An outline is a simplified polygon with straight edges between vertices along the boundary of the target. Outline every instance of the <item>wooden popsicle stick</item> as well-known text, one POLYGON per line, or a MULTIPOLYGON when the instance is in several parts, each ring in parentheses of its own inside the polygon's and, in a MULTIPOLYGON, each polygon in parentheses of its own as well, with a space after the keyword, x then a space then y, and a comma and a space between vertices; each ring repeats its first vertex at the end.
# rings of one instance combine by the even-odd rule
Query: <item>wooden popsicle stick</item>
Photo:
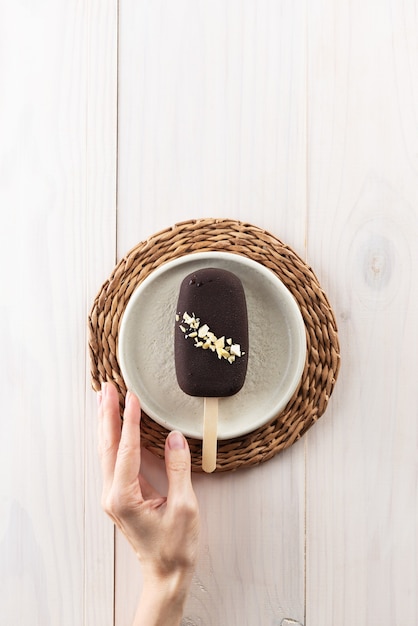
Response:
POLYGON ((202 460, 202 468, 204 472, 211 473, 216 469, 217 447, 217 434, 218 412, 218 397, 204 397, 204 412, 203 435, 202 460))

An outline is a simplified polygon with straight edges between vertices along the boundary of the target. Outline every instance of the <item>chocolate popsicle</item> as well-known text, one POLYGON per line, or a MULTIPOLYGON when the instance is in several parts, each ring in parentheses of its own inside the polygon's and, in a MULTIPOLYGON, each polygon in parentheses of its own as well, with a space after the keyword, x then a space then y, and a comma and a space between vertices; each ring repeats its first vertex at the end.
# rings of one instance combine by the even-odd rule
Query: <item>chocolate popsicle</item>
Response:
MULTIPOLYGON (((217 421, 217 398, 235 395, 242 387, 246 376, 248 357, 248 323, 245 293, 240 279, 231 272, 218 268, 204 268, 191 273, 185 277, 181 284, 177 306, 174 347, 176 376, 179 386, 186 394, 205 398, 205 409, 210 407, 212 412, 212 430, 217 421)), ((215 436, 215 465, 216 463, 216 431, 211 437, 215 436)), ((205 442, 206 424, 203 439, 205 452, 205 442)))

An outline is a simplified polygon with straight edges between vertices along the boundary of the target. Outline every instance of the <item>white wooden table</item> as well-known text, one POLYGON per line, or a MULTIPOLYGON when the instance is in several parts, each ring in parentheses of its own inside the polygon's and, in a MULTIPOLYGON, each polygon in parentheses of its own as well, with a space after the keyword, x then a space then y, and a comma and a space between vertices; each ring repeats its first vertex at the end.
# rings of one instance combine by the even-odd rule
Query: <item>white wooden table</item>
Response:
MULTIPOLYGON (((137 243, 175 222, 198 217, 231 217, 264 227, 293 247, 314 269, 331 302, 338 321, 342 353, 341 375, 327 412, 300 442, 260 467, 231 474, 194 477, 203 517, 201 555, 183 624, 190 626, 412 626, 418 622, 418 411, 416 402, 418 337, 418 8, 417 1, 337 0, 75 0, 1 1, 0 14, 1 391, 0 623, 9 626, 129 626, 142 580, 135 558, 99 507, 101 483, 97 459, 95 398, 90 388, 86 321, 94 296, 118 259, 137 243)), ((162 463, 147 453, 144 460, 146 474, 164 490, 162 463)))

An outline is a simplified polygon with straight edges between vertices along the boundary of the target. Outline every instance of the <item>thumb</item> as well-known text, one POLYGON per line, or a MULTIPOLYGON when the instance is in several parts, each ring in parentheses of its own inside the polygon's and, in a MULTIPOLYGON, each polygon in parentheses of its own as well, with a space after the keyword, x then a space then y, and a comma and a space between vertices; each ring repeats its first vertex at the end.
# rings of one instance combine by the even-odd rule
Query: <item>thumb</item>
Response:
POLYGON ((168 480, 168 502, 177 496, 183 498, 193 492, 191 480, 191 457, 189 448, 186 438, 178 431, 171 431, 166 439, 165 452, 165 461, 168 480))

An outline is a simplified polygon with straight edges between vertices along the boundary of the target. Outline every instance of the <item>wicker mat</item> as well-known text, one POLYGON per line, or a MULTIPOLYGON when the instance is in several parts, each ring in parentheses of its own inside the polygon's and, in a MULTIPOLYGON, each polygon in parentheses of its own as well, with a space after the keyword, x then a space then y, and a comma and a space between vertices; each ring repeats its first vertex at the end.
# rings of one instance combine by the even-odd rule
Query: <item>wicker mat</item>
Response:
MULTIPOLYGON (((318 419, 325 411, 337 378, 340 361, 339 346, 336 323, 330 304, 314 273, 294 251, 271 234, 256 226, 229 219, 200 219, 177 224, 154 235, 146 241, 139 243, 117 264, 108 280, 104 283, 95 299, 89 318, 89 340, 92 386, 99 391, 101 381, 112 381, 118 386, 122 414, 126 389, 116 357, 119 325, 126 306, 133 291, 151 272, 161 265, 178 257, 197 252, 222 251, 245 256, 271 269, 289 289, 297 301, 305 323, 307 340, 307 356, 304 371, 298 388, 284 410, 269 423, 240 438, 218 442, 217 471, 229 471, 258 464, 267 460, 299 439, 318 419)), ((143 445, 161 459, 164 454, 164 442, 168 431, 143 413, 141 431, 143 445)), ((201 472, 201 440, 189 439, 192 456, 192 469, 201 472)))

